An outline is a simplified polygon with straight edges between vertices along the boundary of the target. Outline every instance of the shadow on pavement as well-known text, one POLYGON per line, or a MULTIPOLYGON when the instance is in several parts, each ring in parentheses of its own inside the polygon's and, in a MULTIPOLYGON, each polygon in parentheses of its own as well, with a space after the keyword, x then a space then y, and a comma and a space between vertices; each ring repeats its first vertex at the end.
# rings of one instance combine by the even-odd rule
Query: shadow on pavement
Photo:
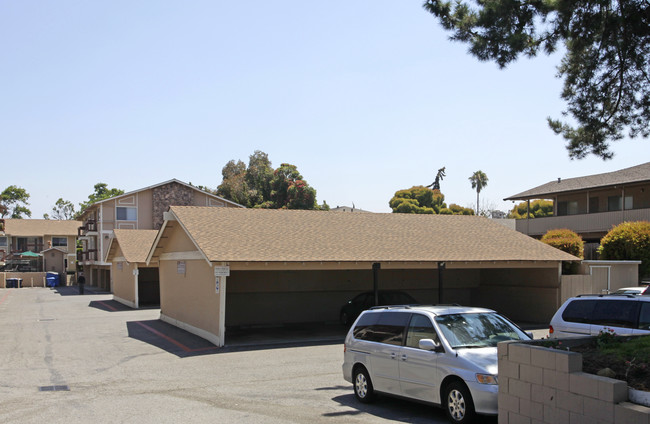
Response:
MULTIPOLYGON (((79 296, 81 295, 79 291, 79 286, 76 285, 72 286, 61 286, 51 287, 50 289, 56 293, 62 296, 79 296)), ((84 295, 91 295, 110 294, 110 293, 99 288, 86 286, 84 290, 84 295)))
MULTIPOLYGON (((371 415, 391 421, 418 424, 445 423, 449 422, 443 409, 436 406, 383 395, 379 395, 373 403, 369 404, 364 404, 357 401, 353 393, 352 384, 349 385, 350 395, 335 396, 332 400, 351 409, 343 412, 327 413, 321 415, 325 417, 352 416, 363 414, 371 415)), ((498 420, 497 416, 483 416, 479 415, 476 422, 483 424, 497 424, 498 420)), ((327 390, 330 388, 321 388, 315 390, 327 390)))
POLYGON ((121 303, 114 300, 103 300, 101 301, 91 301, 88 306, 94 308, 104 311, 109 312, 114 312, 133 311, 133 309, 121 303))
POLYGON ((339 325, 292 325, 268 328, 248 328, 226 329, 225 347, 218 347, 203 338, 160 320, 126 322, 129 337, 139 340, 182 358, 203 355, 222 353, 297 347, 337 344, 342 344, 347 330, 339 325))

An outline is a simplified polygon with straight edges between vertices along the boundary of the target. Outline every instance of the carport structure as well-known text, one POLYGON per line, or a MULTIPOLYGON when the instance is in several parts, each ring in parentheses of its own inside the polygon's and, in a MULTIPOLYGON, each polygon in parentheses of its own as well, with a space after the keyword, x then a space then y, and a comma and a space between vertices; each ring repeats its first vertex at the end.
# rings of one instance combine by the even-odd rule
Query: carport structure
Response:
POLYGON ((165 219, 147 258, 147 263, 158 261, 160 269, 161 319, 207 339, 219 346, 225 345, 226 327, 337 321, 340 307, 356 293, 372 290, 376 280, 380 290, 403 290, 423 303, 439 303, 440 294, 444 302, 495 308, 516 320, 534 322, 547 322, 558 307, 561 262, 579 259, 485 218, 469 216, 390 214, 345 214, 320 211, 241 209, 172 206, 165 214, 165 219))
POLYGON ((158 267, 157 260, 147 264, 147 257, 159 231, 153 230, 113 229, 114 236, 110 239, 105 261, 111 263, 112 289, 114 300, 133 308, 144 306, 160 305, 160 297, 158 267))

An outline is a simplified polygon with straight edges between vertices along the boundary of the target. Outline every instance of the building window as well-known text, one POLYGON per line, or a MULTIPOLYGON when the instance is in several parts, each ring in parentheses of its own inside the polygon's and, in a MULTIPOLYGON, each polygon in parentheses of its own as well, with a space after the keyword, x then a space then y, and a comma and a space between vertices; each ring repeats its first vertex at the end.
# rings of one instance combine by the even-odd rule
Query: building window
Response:
POLYGON ((608 199, 608 211, 620 211, 622 208, 622 200, 621 196, 609 196, 608 199))
POLYGON ((597 197, 590 197, 589 200, 589 213, 595 213, 599 212, 599 198, 597 197))
POLYGON ((625 210, 629 210, 633 209, 633 197, 631 196, 626 196, 624 200, 624 206, 625 210))
POLYGON ((560 201, 562 202, 558 202, 558 216, 573 215, 579 214, 578 213, 578 202, 576 201, 560 201))
POLYGON ((52 237, 52 246, 55 247, 67 247, 67 237, 52 237))
POLYGON ((137 209, 133 207, 117 207, 116 210, 116 216, 117 220, 126 221, 136 221, 137 219, 137 209))
POLYGON ((7 246, 7 237, 0 237, 0 246, 7 246))

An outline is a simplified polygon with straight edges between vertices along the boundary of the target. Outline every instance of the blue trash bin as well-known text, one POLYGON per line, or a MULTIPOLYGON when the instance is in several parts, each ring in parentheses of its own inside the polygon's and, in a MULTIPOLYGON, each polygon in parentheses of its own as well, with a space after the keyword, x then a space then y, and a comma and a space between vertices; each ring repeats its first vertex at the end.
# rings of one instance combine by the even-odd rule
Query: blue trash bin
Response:
POLYGON ((19 284, 18 280, 20 280, 17 278, 7 278, 5 287, 8 288, 18 288, 18 284, 19 284))
POLYGON ((59 284, 59 277, 58 273, 47 272, 46 277, 46 283, 47 287, 57 287, 59 284))

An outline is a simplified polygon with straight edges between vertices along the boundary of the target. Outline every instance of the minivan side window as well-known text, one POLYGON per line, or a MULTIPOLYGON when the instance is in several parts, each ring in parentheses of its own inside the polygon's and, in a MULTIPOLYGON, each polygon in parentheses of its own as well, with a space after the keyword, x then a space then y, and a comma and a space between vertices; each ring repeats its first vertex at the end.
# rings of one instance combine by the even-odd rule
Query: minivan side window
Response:
POLYGON ((568 322, 573 322, 600 325, 607 325, 626 328, 636 328, 639 311, 639 302, 616 300, 595 299, 585 300, 573 300, 565 309, 562 315, 563 319, 568 322))
POLYGON ((403 342, 405 329, 410 317, 410 313, 391 312, 390 311, 378 313, 366 313, 361 316, 353 330, 353 336, 358 339, 363 340, 391 344, 401 346, 403 342))
POLYGON ((419 348, 419 341, 422 339, 432 339, 437 342, 439 342, 438 336, 432 324, 430 319, 426 316, 418 314, 413 314, 407 331, 406 343, 406 347, 419 348))
POLYGON ((650 330, 650 302, 642 302, 641 305, 641 309, 639 317, 639 323, 638 328, 641 329, 646 330, 650 330))

